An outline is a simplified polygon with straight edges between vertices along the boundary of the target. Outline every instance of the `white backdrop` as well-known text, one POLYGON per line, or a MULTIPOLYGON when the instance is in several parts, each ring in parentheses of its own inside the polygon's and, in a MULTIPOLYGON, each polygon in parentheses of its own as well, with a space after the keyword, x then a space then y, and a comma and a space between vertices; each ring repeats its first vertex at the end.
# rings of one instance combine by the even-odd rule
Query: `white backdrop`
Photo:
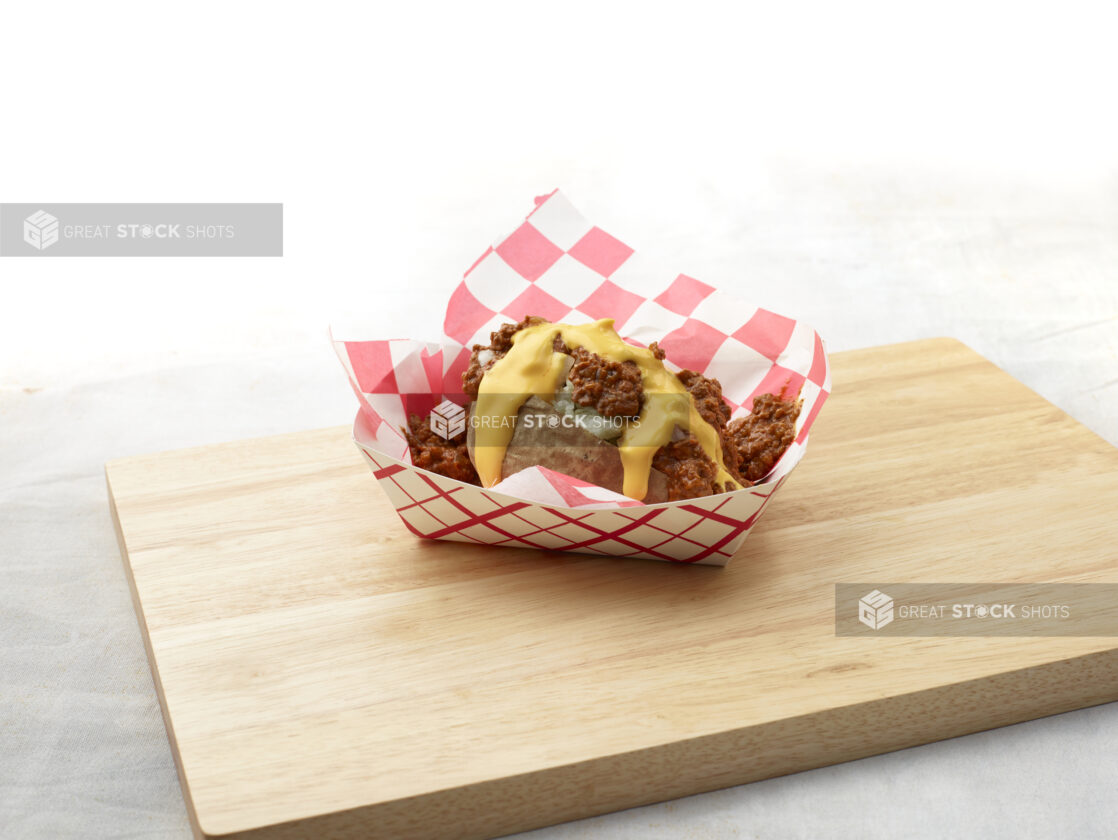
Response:
MULTIPOLYGON (((483 249, 527 214, 533 197, 559 186, 592 220, 665 265, 817 326, 832 351, 935 335, 957 336, 1118 446, 1118 54, 1105 5, 980 3, 783 5, 481 4, 358 5, 195 2, 181 7, 152 4, 9 4, 0 20, 0 66, 6 80, 0 144, 0 201, 283 201, 286 256, 274 259, 0 259, 0 835, 20 837, 188 837, 187 825, 105 505, 101 463, 136 452, 347 422, 354 403, 325 337, 331 320, 361 318, 383 337, 438 335, 446 293, 483 249)), ((698 837, 947 836, 951 835, 1108 837, 1118 806, 1101 796, 1118 782, 1118 711, 1112 706, 541 832, 539 837, 698 837)))

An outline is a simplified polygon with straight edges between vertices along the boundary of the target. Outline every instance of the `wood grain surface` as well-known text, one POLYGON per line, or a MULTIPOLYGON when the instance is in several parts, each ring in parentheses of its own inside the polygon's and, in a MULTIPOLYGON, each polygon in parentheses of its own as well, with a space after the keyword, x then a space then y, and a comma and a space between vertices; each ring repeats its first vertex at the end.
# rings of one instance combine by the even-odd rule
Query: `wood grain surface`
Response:
POLYGON ((834 636, 834 584, 849 581, 1118 581, 1118 451, 954 339, 935 339, 834 355, 835 391, 813 431, 808 453, 727 569, 420 541, 404 530, 343 427, 110 461, 106 468, 113 512, 191 820, 201 837, 487 837, 866 756, 1118 698, 1118 638, 841 638, 834 636))

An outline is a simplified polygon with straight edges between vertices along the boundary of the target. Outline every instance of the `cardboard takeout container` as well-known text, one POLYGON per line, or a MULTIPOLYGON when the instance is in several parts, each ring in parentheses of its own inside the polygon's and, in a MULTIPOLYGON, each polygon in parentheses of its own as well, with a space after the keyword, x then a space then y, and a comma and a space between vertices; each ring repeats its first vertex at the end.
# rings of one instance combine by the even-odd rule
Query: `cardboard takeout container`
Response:
POLYGON ((373 340, 333 332, 334 345, 360 402, 353 437, 408 530, 424 538, 725 566, 804 453, 810 429, 830 390, 830 371, 823 342, 811 326, 742 302, 691 277, 667 273, 645 264, 632 249, 589 222, 557 191, 536 199, 536 207, 516 230, 485 251, 454 291, 447 306, 443 338, 433 343, 404 339, 373 340), (690 368, 720 380, 735 417, 748 413, 755 395, 798 391, 803 402, 794 441, 768 477, 753 487, 714 496, 648 505, 541 467, 523 470, 487 490, 414 467, 401 429, 410 413, 424 416, 445 400, 464 405, 461 381, 473 343, 488 344, 491 331, 528 315, 540 315, 554 322, 578 323, 610 317, 625 340, 644 346, 658 340, 671 366, 690 368))

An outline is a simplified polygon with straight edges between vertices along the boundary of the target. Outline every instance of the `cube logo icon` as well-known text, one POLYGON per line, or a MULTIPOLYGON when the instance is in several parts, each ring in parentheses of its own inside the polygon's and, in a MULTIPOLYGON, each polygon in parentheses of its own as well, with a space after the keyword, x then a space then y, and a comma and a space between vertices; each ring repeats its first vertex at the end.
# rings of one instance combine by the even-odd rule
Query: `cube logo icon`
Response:
POLYGON ((875 589, 860 599, 858 605, 858 615, 859 621, 874 630, 882 628, 894 620, 894 600, 884 593, 875 589))
POLYGON ((39 250, 44 250, 59 240, 58 226, 58 219, 45 211, 39 210, 24 220, 23 237, 25 242, 39 250))
POLYGON ((465 428, 466 417, 464 408, 448 400, 444 400, 432 410, 429 422, 431 430, 440 437, 448 440, 462 432, 465 428))

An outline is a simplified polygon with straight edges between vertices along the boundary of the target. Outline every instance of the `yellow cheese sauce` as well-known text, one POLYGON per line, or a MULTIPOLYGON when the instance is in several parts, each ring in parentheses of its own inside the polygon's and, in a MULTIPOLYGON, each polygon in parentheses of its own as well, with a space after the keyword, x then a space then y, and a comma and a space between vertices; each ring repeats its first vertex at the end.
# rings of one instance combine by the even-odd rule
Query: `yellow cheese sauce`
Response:
POLYGON ((581 347, 613 362, 633 361, 640 368, 644 398, 638 422, 629 424, 617 442, 624 472, 623 494, 639 501, 647 494, 650 469, 655 452, 670 441, 676 426, 691 432, 718 469, 717 481, 732 490, 741 487, 725 469, 718 431, 700 416, 688 391, 651 351, 625 343, 615 330, 613 318, 582 325, 542 323, 526 327, 512 336, 512 348, 482 376, 475 414, 485 423, 484 446, 480 437, 474 451, 475 465, 483 487, 490 487, 501 481, 501 468, 520 407, 532 394, 551 402, 565 375, 567 357, 552 348, 558 334, 569 347, 581 347))

